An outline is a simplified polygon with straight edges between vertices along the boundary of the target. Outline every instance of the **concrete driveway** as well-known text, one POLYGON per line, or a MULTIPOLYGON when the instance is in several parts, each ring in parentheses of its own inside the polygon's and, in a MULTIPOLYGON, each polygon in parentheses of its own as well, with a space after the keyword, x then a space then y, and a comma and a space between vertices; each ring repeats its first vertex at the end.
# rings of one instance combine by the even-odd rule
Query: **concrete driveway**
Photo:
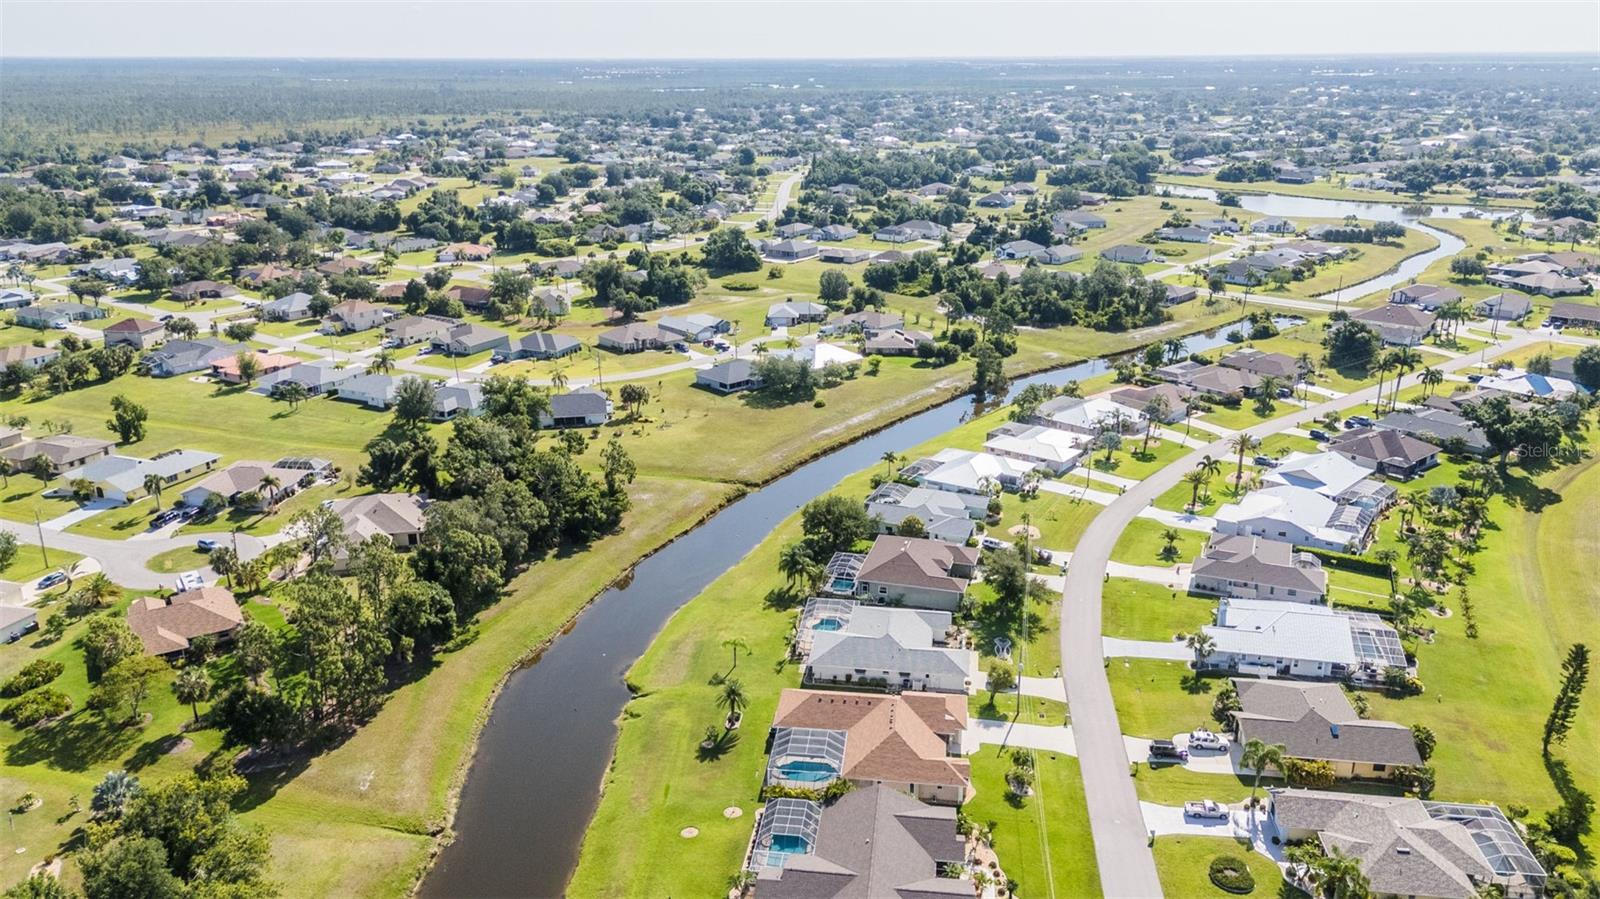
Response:
POLYGON ((964 755, 971 755, 987 745, 1058 752, 1069 755, 1076 755, 1076 747, 1071 728, 1064 726, 1047 726, 978 718, 971 719, 962 737, 962 751, 964 755))

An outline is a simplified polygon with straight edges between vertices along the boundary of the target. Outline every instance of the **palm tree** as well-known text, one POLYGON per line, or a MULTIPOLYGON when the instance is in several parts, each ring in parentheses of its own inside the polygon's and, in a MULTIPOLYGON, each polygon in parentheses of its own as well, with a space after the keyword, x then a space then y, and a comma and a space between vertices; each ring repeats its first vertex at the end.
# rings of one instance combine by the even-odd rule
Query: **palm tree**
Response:
POLYGON ((1419 382, 1427 387, 1427 396, 1431 397, 1436 389, 1444 380, 1444 375, 1442 371, 1437 368, 1429 366, 1423 369, 1419 376, 1419 382))
POLYGON ((1371 895, 1369 880, 1362 870, 1358 859, 1345 854, 1336 847, 1330 847, 1327 853, 1309 863, 1308 867, 1319 893, 1329 899, 1362 899, 1371 895))
POLYGON ((143 479, 143 488, 145 492, 153 497, 155 501, 155 511, 159 513, 161 510, 161 495, 164 484, 164 480, 161 476, 152 473, 146 475, 143 479))
POLYGON ((1253 769, 1255 773, 1250 801, 1254 805, 1261 776, 1267 768, 1281 766, 1284 762, 1286 747, 1282 744, 1267 744, 1258 739, 1251 739, 1245 745, 1241 758, 1241 763, 1244 767, 1253 769))
POLYGON ((190 704, 194 721, 198 724, 198 702, 206 700, 211 694, 212 684, 202 668, 198 666, 191 666, 183 669, 174 680, 171 688, 178 702, 190 704))
POLYGON ((1183 481, 1189 484, 1192 489, 1191 501, 1188 510, 1192 513, 1198 509, 1198 495, 1201 488, 1210 480, 1203 468, 1196 468, 1186 473, 1183 477, 1183 481))
POLYGON ((1398 373, 1395 378, 1391 397, 1390 408, 1394 409, 1397 405, 1399 392, 1402 385, 1404 375, 1416 369, 1424 360, 1416 350, 1404 347, 1395 351, 1394 356, 1398 373))
POLYGON ((268 512, 275 511, 278 501, 278 497, 281 480, 275 475, 270 473, 263 475, 258 484, 259 491, 267 498, 268 512))
POLYGON ((111 605, 121 594, 121 588, 107 577, 103 572, 98 572, 86 579, 78 589, 79 594, 86 600, 91 607, 98 608, 111 605))
POLYGON ((1149 400, 1141 410, 1147 421, 1147 425, 1141 449, 1141 455, 1148 454, 1148 447, 1154 428, 1158 421, 1165 422, 1171 411, 1170 403, 1164 396, 1156 395, 1149 400))
POLYGON ((880 458, 886 465, 886 470, 885 475, 886 479, 889 477, 893 467, 900 459, 899 455, 893 450, 889 450, 884 452, 880 458))
POLYGON ((1307 352, 1301 352, 1296 360, 1300 375, 1300 382, 1302 386, 1302 401, 1308 401, 1309 387, 1317 369, 1314 358, 1307 352))
POLYGON ((812 557, 808 547, 801 541, 796 541, 783 547, 780 553, 778 564, 779 571, 786 577, 791 588, 798 583, 812 584, 820 574, 820 567, 812 557))
POLYGON ((368 374, 386 374, 392 371, 395 366, 394 354, 390 350, 384 349, 375 354, 372 358, 366 370, 368 374))
POLYGON ((1384 383, 1386 373, 1393 370, 1397 366, 1392 352, 1381 357, 1375 367, 1378 373, 1377 394, 1374 406, 1374 411, 1381 411, 1384 394, 1384 383))
POLYGON ((1170 561, 1178 556, 1177 542, 1180 536, 1177 531, 1169 527, 1162 531, 1161 536, 1164 542, 1161 550, 1160 555, 1163 560, 1170 561))
POLYGON ((1185 641, 1185 646, 1195 653, 1197 661, 1197 668, 1203 666, 1206 661, 1215 650, 1215 641, 1211 636, 1202 632, 1189 634, 1185 641))
POLYGON ((744 641, 738 638, 729 638, 722 641, 722 647, 731 649, 733 658, 730 670, 737 667, 737 662, 739 653, 742 649, 747 655, 751 653, 749 645, 744 641))
POLYGON ((1235 494, 1242 492, 1243 481, 1242 476, 1243 459, 1246 453, 1254 450, 1260 446, 1260 440, 1246 432, 1238 432, 1230 442, 1230 448, 1237 452, 1237 464, 1235 482, 1235 494))
POLYGON ((1397 592, 1398 586, 1397 582, 1398 572, 1396 565, 1399 558, 1398 552, 1393 549, 1385 547, 1378 550, 1374 554, 1374 560, 1380 564, 1388 566, 1391 594, 1397 592))
POLYGON ((717 705, 727 711, 727 725, 735 724, 750 701, 739 680, 730 678, 724 681, 721 692, 717 695, 717 705))
POLYGON ((568 378, 563 368, 558 367, 553 370, 551 377, 551 384, 554 389, 558 391, 564 390, 568 383, 568 378))

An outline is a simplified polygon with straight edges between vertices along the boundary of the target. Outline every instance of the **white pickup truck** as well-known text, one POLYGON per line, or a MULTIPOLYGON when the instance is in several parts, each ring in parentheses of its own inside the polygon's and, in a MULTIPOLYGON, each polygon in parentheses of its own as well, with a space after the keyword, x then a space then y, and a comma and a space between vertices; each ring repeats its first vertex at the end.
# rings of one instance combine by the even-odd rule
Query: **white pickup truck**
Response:
POLYGON ((1202 800, 1185 802, 1183 807, 1185 817, 1190 817, 1204 819, 1215 819, 1224 820, 1230 817, 1229 807, 1209 799, 1202 800))

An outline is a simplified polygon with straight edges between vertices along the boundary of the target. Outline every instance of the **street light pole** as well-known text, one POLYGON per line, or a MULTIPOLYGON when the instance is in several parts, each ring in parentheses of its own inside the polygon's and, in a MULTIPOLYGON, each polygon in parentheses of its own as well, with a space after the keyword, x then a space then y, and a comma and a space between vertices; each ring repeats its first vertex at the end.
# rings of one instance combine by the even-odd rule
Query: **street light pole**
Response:
POLYGON ((44 564, 47 569, 50 565, 41 522, 37 510, 34 514, 41 552, 44 564))

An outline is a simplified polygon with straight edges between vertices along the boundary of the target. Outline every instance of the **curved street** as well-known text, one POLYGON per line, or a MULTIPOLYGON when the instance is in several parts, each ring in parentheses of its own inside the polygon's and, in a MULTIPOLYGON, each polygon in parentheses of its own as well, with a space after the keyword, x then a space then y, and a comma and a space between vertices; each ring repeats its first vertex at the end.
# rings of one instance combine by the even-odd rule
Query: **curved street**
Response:
MULTIPOLYGON (((1112 899, 1163 895, 1149 841, 1150 836, 1129 769, 1130 762, 1106 673, 1102 635, 1102 592, 1111 552, 1126 526, 1206 457, 1229 458, 1229 438, 1221 438, 1196 450, 1127 489, 1097 515, 1077 545, 1064 578, 1060 634, 1062 663, 1073 734, 1080 763, 1103 893, 1112 899)), ((1284 415, 1244 430, 1258 439, 1302 425, 1325 414, 1374 401, 1379 389, 1373 386, 1284 415)), ((1521 333, 1505 337, 1488 356, 1497 356, 1540 340, 1539 336, 1521 333)), ((1480 362, 1479 353, 1450 359, 1436 366, 1446 374, 1480 362)), ((1416 374, 1401 383, 1418 384, 1416 374)), ((1392 379, 1383 388, 1393 389, 1392 379)))

